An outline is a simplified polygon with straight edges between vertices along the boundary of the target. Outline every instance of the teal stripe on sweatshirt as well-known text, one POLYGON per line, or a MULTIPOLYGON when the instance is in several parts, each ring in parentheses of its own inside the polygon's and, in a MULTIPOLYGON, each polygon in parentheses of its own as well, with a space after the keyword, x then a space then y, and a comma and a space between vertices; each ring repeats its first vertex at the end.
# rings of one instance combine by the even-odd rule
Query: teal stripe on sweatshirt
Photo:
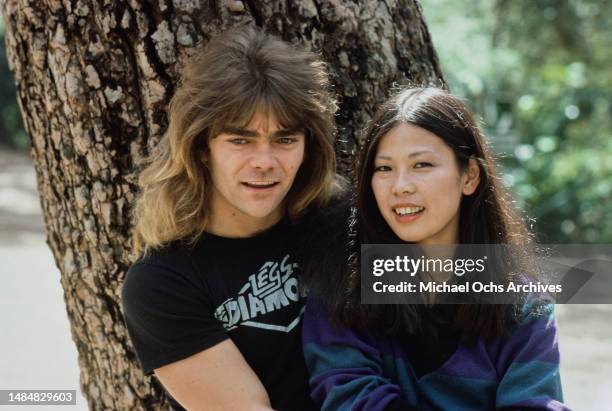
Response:
POLYGON ((528 363, 513 363, 506 372, 499 384, 499 393, 497 397, 498 406, 510 406, 518 404, 527 398, 543 398, 556 399, 562 402, 562 390, 559 375, 559 365, 554 363, 533 361, 528 363))
POLYGON ((311 378, 315 378, 322 374, 343 369, 350 370, 355 369, 357 364, 361 368, 368 368, 374 373, 382 373, 383 369, 381 364, 380 357, 376 358, 365 354, 359 350, 355 350, 345 345, 334 344, 332 345, 322 345, 314 343, 309 343, 304 345, 304 354, 306 362, 313 365, 309 370, 311 378))
POLYGON ((423 398, 423 402, 429 407, 426 409, 437 409, 459 411, 490 410, 495 408, 495 394, 497 386, 497 380, 465 378, 443 374, 435 371, 422 377, 418 382, 423 398))

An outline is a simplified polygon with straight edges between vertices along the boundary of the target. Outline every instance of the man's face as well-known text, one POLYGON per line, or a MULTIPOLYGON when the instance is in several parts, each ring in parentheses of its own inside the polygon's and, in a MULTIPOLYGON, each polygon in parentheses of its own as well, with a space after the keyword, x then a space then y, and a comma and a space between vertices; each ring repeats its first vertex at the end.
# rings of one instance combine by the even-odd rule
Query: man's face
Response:
POLYGON ((240 236, 264 229, 281 219, 284 211, 284 200, 293 183, 295 177, 304 158, 305 138, 303 130, 290 130, 281 128, 275 117, 258 111, 254 115, 249 124, 243 127, 226 126, 219 135, 209 139, 209 153, 204 158, 208 165, 212 179, 213 188, 211 202, 211 220, 208 227, 214 232, 220 234, 240 236))

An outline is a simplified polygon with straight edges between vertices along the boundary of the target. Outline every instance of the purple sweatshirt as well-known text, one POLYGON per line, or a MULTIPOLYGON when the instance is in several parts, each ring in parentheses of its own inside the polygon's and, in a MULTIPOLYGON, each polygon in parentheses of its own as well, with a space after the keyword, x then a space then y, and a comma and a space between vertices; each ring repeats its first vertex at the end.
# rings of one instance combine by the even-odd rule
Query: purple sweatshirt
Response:
POLYGON ((323 411, 355 410, 376 411, 397 409, 399 404, 421 410, 476 410, 511 409, 569 410, 562 402, 562 393, 559 372, 559 356, 554 306, 547 304, 536 309, 526 304, 523 308, 522 320, 509 337, 487 340, 479 339, 469 346, 459 342, 457 349, 441 367, 418 377, 405 355, 399 340, 381 337, 371 333, 362 333, 334 327, 331 323, 327 311, 312 298, 307 305, 303 322, 303 335, 305 358, 311 375, 310 382, 311 396, 323 411))

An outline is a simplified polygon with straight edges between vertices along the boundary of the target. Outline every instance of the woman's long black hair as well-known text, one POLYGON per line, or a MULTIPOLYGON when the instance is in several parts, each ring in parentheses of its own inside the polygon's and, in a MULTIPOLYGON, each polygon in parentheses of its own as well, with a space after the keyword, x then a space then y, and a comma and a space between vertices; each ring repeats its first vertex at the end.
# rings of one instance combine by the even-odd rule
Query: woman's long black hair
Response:
MULTIPOLYGON (((412 334, 423 330, 426 307, 422 305, 368 305, 360 303, 361 291, 359 249, 360 244, 402 243, 392 231, 380 213, 371 186, 371 181, 374 169, 374 158, 381 138, 398 124, 407 123, 423 128, 441 138, 453 151, 461 171, 466 170, 470 157, 477 161, 480 171, 480 184, 473 194, 462 198, 460 207, 459 240, 460 244, 509 244, 522 247, 530 245, 530 237, 523 221, 514 210, 498 176, 493 158, 472 113, 460 99, 439 88, 423 87, 406 89, 397 93, 379 108, 366 131, 365 139, 356 166, 352 214, 348 219, 348 243, 346 257, 348 261, 348 270, 343 270, 336 265, 331 272, 322 267, 319 273, 311 278, 312 287, 328 307, 335 324, 360 329, 377 330, 387 335, 412 334)), ((490 338, 505 335, 516 308, 511 305, 492 305, 465 304, 456 306, 453 323, 468 335, 490 338)))

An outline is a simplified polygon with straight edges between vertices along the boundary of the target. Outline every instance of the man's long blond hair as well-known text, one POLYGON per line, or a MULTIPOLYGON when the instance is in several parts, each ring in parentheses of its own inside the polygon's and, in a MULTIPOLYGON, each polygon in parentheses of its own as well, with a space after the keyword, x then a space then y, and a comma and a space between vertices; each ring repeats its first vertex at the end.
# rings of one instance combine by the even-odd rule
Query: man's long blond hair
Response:
POLYGON ((202 153, 208 151, 208 140, 217 135, 224 125, 247 125, 257 110, 273 114, 283 128, 302 127, 306 135, 305 157, 285 201, 288 216, 297 219, 310 204, 324 204, 332 195, 336 187, 334 140, 335 134, 334 116, 336 103, 329 91, 329 81, 326 67, 316 54, 297 49, 275 37, 248 26, 226 32, 214 39, 187 63, 182 74, 181 83, 169 105, 169 124, 167 132, 151 154, 139 178, 140 192, 133 210, 133 242, 136 253, 160 247, 174 240, 183 240, 194 243, 206 229, 211 186, 210 172, 201 160, 202 153))

